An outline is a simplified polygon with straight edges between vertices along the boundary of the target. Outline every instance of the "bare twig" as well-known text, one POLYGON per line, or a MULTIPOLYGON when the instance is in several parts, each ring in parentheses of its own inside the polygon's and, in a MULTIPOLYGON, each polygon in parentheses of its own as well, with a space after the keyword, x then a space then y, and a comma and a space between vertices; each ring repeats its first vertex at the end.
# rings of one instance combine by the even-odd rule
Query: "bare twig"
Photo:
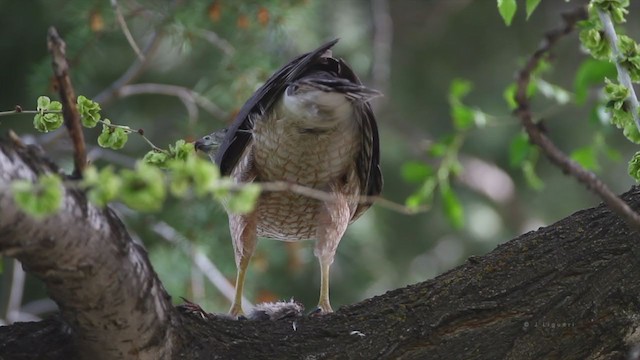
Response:
POLYGON ((213 45, 219 48, 226 56, 230 56, 235 53, 235 49, 228 41, 221 37, 216 33, 210 30, 200 29, 194 32, 194 34, 204 39, 213 45))
POLYGON ((228 117, 228 114, 222 110, 217 105, 196 92, 185 87, 175 85, 147 83, 137 84, 126 85, 117 90, 115 94, 116 97, 124 97, 143 94, 158 94, 178 97, 183 103, 192 121, 198 118, 198 109, 196 105, 200 106, 210 114, 219 119, 224 119, 228 117))
POLYGON ((598 10, 599 17, 603 25, 603 29, 612 50, 612 61, 615 63, 618 75, 618 79, 621 85, 625 86, 629 91, 629 95, 628 99, 630 107, 629 112, 631 113, 637 128, 640 130, 640 116, 639 111, 640 105, 637 98, 630 75, 620 62, 621 54, 618 45, 618 38, 611 18, 609 14, 600 10, 598 10))
POLYGON ((74 146, 74 176, 81 176, 86 166, 86 154, 84 138, 82 127, 80 120, 80 116, 76 107, 76 95, 69 74, 69 68, 66 57, 66 45, 54 27, 50 27, 48 33, 48 49, 51 54, 53 71, 56 79, 59 93, 63 107, 63 112, 64 122, 74 146))
POLYGON ((121 29, 127 40, 129 44, 136 54, 140 61, 144 61, 145 57, 144 55, 137 45, 130 31, 122 13, 118 4, 116 0, 111 0, 111 4, 114 10, 116 18, 121 29))
MULTIPOLYGON (((276 182, 263 182, 257 183, 260 187, 262 191, 271 192, 290 192, 317 200, 330 202, 335 200, 332 194, 324 191, 289 182, 278 181, 276 182)), ((399 213, 410 215, 426 211, 430 208, 424 206, 417 207, 415 208, 406 206, 378 196, 359 196, 357 200, 359 204, 376 204, 399 213)), ((247 183, 234 183, 228 188, 231 190, 241 190, 247 183)))
POLYGON ((115 98, 119 89, 136 79, 144 70, 148 64, 150 58, 157 48, 163 35, 158 30, 152 34, 150 39, 142 52, 144 56, 142 60, 136 59, 120 78, 115 81, 105 89, 95 96, 93 100, 99 103, 103 106, 107 104, 115 98))
POLYGON ((610 209, 623 218, 630 227, 640 231, 640 216, 635 212, 622 200, 618 197, 593 173, 585 169, 562 152, 541 130, 533 121, 529 100, 527 96, 527 89, 531 75, 538 65, 541 59, 547 54, 560 38, 572 32, 577 22, 587 18, 585 7, 580 7, 563 15, 564 25, 560 28, 546 33, 545 39, 540 46, 529 59, 524 68, 518 73, 516 100, 518 107, 515 113, 520 119, 532 142, 540 147, 550 161, 559 167, 565 172, 571 175, 584 184, 604 201, 610 209))

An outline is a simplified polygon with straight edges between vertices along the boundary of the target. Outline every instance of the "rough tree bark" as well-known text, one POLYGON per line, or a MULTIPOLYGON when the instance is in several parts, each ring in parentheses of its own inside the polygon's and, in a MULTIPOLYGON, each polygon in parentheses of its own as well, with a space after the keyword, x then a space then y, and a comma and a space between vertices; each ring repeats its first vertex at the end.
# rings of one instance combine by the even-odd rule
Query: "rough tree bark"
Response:
MULTIPOLYGON (((339 309, 336 313, 321 317, 284 319, 279 321, 236 321, 170 308, 168 300, 143 251, 132 243, 121 223, 112 212, 98 210, 87 204, 81 192, 66 190, 64 210, 53 218, 39 222, 24 215, 14 206, 6 183, 12 178, 31 178, 54 167, 29 149, 0 145, 0 250, 23 261, 28 270, 43 279, 51 295, 63 310, 60 317, 34 323, 20 323, 0 328, 0 359, 68 359, 100 356, 105 349, 120 348, 123 340, 132 351, 116 357, 151 357, 150 348, 160 358, 187 359, 362 359, 386 358, 417 359, 532 359, 551 358, 574 359, 621 359, 637 355, 640 339, 640 237, 604 206, 580 211, 550 226, 528 233, 501 245, 485 256, 471 258, 462 265, 434 279, 400 289, 339 309)), ((622 197, 635 209, 640 209, 640 188, 634 188, 622 197)))

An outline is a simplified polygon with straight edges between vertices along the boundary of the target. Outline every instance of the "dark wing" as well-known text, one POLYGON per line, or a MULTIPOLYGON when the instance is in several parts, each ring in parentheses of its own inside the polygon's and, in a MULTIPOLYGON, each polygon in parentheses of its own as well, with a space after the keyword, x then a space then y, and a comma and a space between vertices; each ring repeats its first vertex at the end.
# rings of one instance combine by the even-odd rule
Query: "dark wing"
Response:
MULTIPOLYGON (((252 96, 241 109, 228 131, 215 159, 223 175, 230 175, 251 140, 253 121, 259 121, 263 114, 271 110, 289 84, 301 78, 307 74, 327 72, 338 79, 332 81, 315 78, 316 83, 322 83, 336 91, 343 92, 348 95, 353 91, 358 92, 365 97, 377 92, 361 87, 354 87, 341 80, 345 79, 352 83, 361 85, 362 83, 352 70, 343 60, 321 56, 329 49, 338 42, 337 38, 321 46, 312 52, 298 56, 279 70, 261 87, 252 96)), ((376 196, 381 193, 383 182, 380 166, 379 139, 376 121, 370 105, 364 101, 353 101, 361 127, 361 147, 357 160, 356 168, 360 182, 361 195, 368 196, 376 196)), ((354 220, 370 207, 371 203, 359 204, 352 220, 354 220)))
POLYGON ((260 118, 263 113, 269 112, 289 84, 314 68, 324 53, 338 42, 338 38, 321 46, 312 52, 298 56, 280 69, 259 88, 243 106, 228 130, 224 140, 215 158, 215 162, 219 167, 222 175, 230 175, 235 166, 250 142, 252 136, 251 132, 253 125, 251 120, 260 118))
MULTIPOLYGON (((358 173, 361 187, 361 195, 368 196, 378 196, 382 191, 383 183, 383 179, 380 167, 379 137, 377 125, 371 106, 368 102, 356 102, 355 109, 361 125, 361 148, 357 160, 356 169, 358 173)), ((357 84, 362 84, 360 80, 350 67, 341 59, 338 62, 338 76, 349 80, 357 84)), ((357 208, 351 220, 354 221, 370 207, 372 203, 360 203, 357 208)))

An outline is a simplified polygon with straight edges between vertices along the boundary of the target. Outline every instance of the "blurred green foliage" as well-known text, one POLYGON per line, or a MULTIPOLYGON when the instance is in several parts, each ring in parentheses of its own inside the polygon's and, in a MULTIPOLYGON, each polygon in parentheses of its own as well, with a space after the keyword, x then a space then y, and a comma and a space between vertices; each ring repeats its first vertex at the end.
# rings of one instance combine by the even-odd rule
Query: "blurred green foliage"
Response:
MULTIPOLYGON (((0 57, 0 111, 13 109, 17 103, 27 109, 40 94, 56 99, 45 41, 47 26, 55 25, 65 40, 76 93, 100 101, 103 118, 140 130, 160 148, 181 138, 189 142, 227 124, 256 88, 287 60, 331 38, 341 38, 333 53, 349 62, 366 84, 386 94, 375 106, 380 130, 385 198, 414 207, 428 202, 433 210, 410 217, 376 206, 350 227, 339 248, 331 279, 332 302, 336 308, 385 291, 432 277, 525 231, 549 224, 580 209, 598 204, 597 199, 543 159, 530 144, 513 115, 514 74, 537 46, 545 31, 560 24, 560 12, 584 2, 526 1, 526 12, 516 12, 515 1, 502 1, 498 12, 494 1, 378 1, 350 0, 327 2, 317 0, 257 1, 118 1, 137 46, 145 51, 145 60, 140 60, 125 38, 108 0, 57 0, 22 2, 0 0, 0 53, 12 55, 0 57), (111 90, 126 73, 136 72, 127 84, 161 84, 178 86, 188 91, 177 96, 164 93, 136 93, 134 88, 111 90), (390 30, 377 21, 381 11, 393 21, 390 30), (389 66, 388 76, 378 65, 389 66)), ((584 55, 576 35, 561 42, 546 67, 536 73, 530 89, 535 118, 543 121, 550 137, 575 160, 597 172, 616 192, 626 191, 633 182, 625 173, 638 173, 637 156, 629 167, 623 162, 638 150, 608 123, 602 89, 604 77, 615 77, 613 65, 584 55)), ((210 199, 190 198, 186 200, 169 199, 154 215, 125 212, 124 218, 133 235, 142 239, 164 284, 178 303, 180 295, 196 301, 209 311, 225 311, 230 303, 194 269, 188 255, 154 231, 154 224, 164 220, 190 241, 190 249, 205 253, 231 282, 236 273, 226 216, 220 204, 210 199)), ((311 243, 284 243, 260 240, 247 280, 245 295, 254 302, 294 297, 310 308, 316 305, 320 276, 311 243)), ((51 158, 70 171, 72 150, 61 129, 44 135, 35 134, 29 116, 0 117, 0 132, 11 128, 27 139, 40 142, 51 158)), ((97 147, 100 128, 86 130, 89 153, 94 165, 129 168, 149 150, 148 144, 135 135, 117 152, 97 147)), ((625 26, 626 33, 635 39, 640 32, 640 24, 630 20, 625 26)), ((584 35, 601 54, 603 46, 592 32, 584 35)), ((44 295, 33 283, 29 292, 30 300, 44 295)), ((640 5, 633 3, 628 11, 640 14, 640 5)))

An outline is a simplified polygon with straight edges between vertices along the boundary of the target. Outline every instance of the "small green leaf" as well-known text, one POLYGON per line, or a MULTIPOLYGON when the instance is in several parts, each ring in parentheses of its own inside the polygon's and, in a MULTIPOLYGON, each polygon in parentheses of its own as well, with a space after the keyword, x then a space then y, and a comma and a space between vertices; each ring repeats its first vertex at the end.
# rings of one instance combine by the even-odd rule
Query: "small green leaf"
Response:
POLYGON ((510 26, 511 24, 517 8, 516 0, 497 0, 497 4, 499 12, 504 21, 507 26, 510 26))
POLYGON ((527 21, 529 18, 535 10, 541 1, 542 0, 527 0, 526 3, 526 13, 527 21))
POLYGON ((640 144, 640 132, 632 118, 626 122, 626 123, 623 129, 623 133, 627 139, 636 144, 640 144))
POLYGON ((100 112, 101 109, 99 104, 89 99, 84 96, 80 95, 77 99, 77 108, 79 113, 81 117, 81 121, 84 126, 88 128, 92 128, 96 126, 101 117, 100 112))
POLYGON ((640 182, 640 152, 636 152, 629 163, 628 167, 628 171, 632 178, 633 178, 638 182, 640 182))
POLYGON ((464 225, 464 210, 454 191, 452 189, 448 184, 442 184, 440 188, 440 192, 443 202, 445 214, 450 223, 455 229, 461 229, 464 225))
POLYGON ((134 172, 125 168, 121 173, 122 185, 119 197, 126 205, 133 209, 145 212, 150 212, 157 211, 161 208, 166 196, 166 192, 164 182, 164 174, 156 167, 145 164, 139 161, 134 172))
POLYGON ((102 133, 98 136, 98 143, 101 147, 114 149, 115 150, 121 149, 126 143, 128 139, 128 130, 122 127, 112 127, 107 125, 111 123, 109 119, 105 119, 104 121, 102 133))
POLYGON ((451 109, 452 110, 451 115, 453 120, 454 126, 457 130, 463 131, 468 129, 474 125, 475 116, 475 112, 470 108, 466 106, 462 105, 453 105, 451 109))
POLYGON ((402 164, 402 176, 404 180, 410 183, 421 183, 429 177, 434 175, 434 169, 429 165, 425 163, 421 162, 413 161, 409 161, 402 164))
POLYGON ((118 175, 116 175, 112 166, 108 166, 103 168, 98 171, 95 166, 90 166, 85 170, 82 183, 85 188, 86 186, 88 197, 90 202, 97 206, 102 207, 106 206, 110 202, 114 200, 118 197, 122 185, 122 181, 118 175))
POLYGON ((260 196, 261 190, 259 184, 249 183, 251 184, 246 184, 238 191, 230 194, 226 205, 229 211, 233 213, 240 214, 245 214, 250 212, 254 210, 259 194, 260 196))
POLYGON ((51 101, 47 96, 40 96, 37 101, 37 109, 38 113, 34 117, 34 127, 41 132, 48 132, 59 128, 63 123, 63 116, 61 112, 62 108, 62 104, 57 101, 51 101))
POLYGON ((43 110, 47 110, 51 101, 49 97, 45 96, 39 96, 37 100, 37 110, 39 111, 43 110))
POLYGON ((592 59, 590 58, 582 62, 577 71, 574 83, 575 99, 578 104, 583 104, 586 100, 588 93, 589 87, 596 85, 600 85, 606 77, 612 77, 616 76, 616 70, 615 65, 608 61, 603 61, 592 59))
POLYGON ((169 145, 169 152, 171 157, 177 159, 185 160, 193 154, 194 150, 195 152, 193 143, 188 143, 181 139, 181 140, 176 141, 175 146, 169 145))
POLYGON ((454 125, 457 130, 465 130, 471 127, 474 123, 476 117, 474 110, 462 103, 462 98, 470 92, 472 88, 472 84, 470 81, 462 79, 454 79, 450 85, 449 94, 449 103, 451 107, 451 115, 454 125))
POLYGON ((506 102, 508 107, 510 110, 514 110, 517 108, 516 95, 517 85, 514 83, 512 83, 507 86, 503 92, 503 97, 506 102))
POLYGON ((530 160, 525 160, 522 164, 521 168, 526 181, 529 186, 535 190, 542 190, 544 187, 544 183, 538 176, 535 171, 534 163, 530 160))
POLYGON ((603 31, 599 28, 600 24, 595 24, 587 22, 584 22, 584 29, 580 31, 579 38, 581 42, 594 58, 605 61, 609 59, 611 52, 609 44, 605 38, 603 31))
POLYGON ((472 89, 473 85, 470 81, 463 79, 454 79, 450 85, 449 94, 450 101, 460 100, 469 93, 472 89))
POLYGON ((435 142, 429 146, 427 152, 430 156, 435 157, 440 157, 444 156, 447 152, 449 145, 443 141, 441 142, 435 142))
POLYGON ((170 158, 167 153, 154 150, 149 150, 151 151, 147 152, 143 158, 143 162, 147 163, 147 164, 156 166, 160 168, 167 168, 167 162, 170 158))
POLYGON ((35 184, 25 180, 14 181, 11 186, 15 201, 22 210, 34 217, 41 218, 48 216, 57 212, 62 204, 62 181, 58 175, 50 174, 41 175, 37 180, 35 184))
POLYGON ((600 167, 597 157, 597 152, 595 148, 591 146, 586 146, 581 148, 580 148, 573 151, 570 156, 572 160, 576 161, 578 163, 586 169, 593 171, 599 171, 600 167))
POLYGON ((527 134, 522 132, 515 136, 512 140, 510 144, 509 151, 509 160, 510 166, 515 167, 520 167, 525 160, 529 158, 533 147, 530 142, 527 134))
POLYGON ((420 188, 406 199, 405 204, 410 208, 416 210, 422 203, 430 203, 437 185, 437 181, 436 177, 427 177, 420 188))

